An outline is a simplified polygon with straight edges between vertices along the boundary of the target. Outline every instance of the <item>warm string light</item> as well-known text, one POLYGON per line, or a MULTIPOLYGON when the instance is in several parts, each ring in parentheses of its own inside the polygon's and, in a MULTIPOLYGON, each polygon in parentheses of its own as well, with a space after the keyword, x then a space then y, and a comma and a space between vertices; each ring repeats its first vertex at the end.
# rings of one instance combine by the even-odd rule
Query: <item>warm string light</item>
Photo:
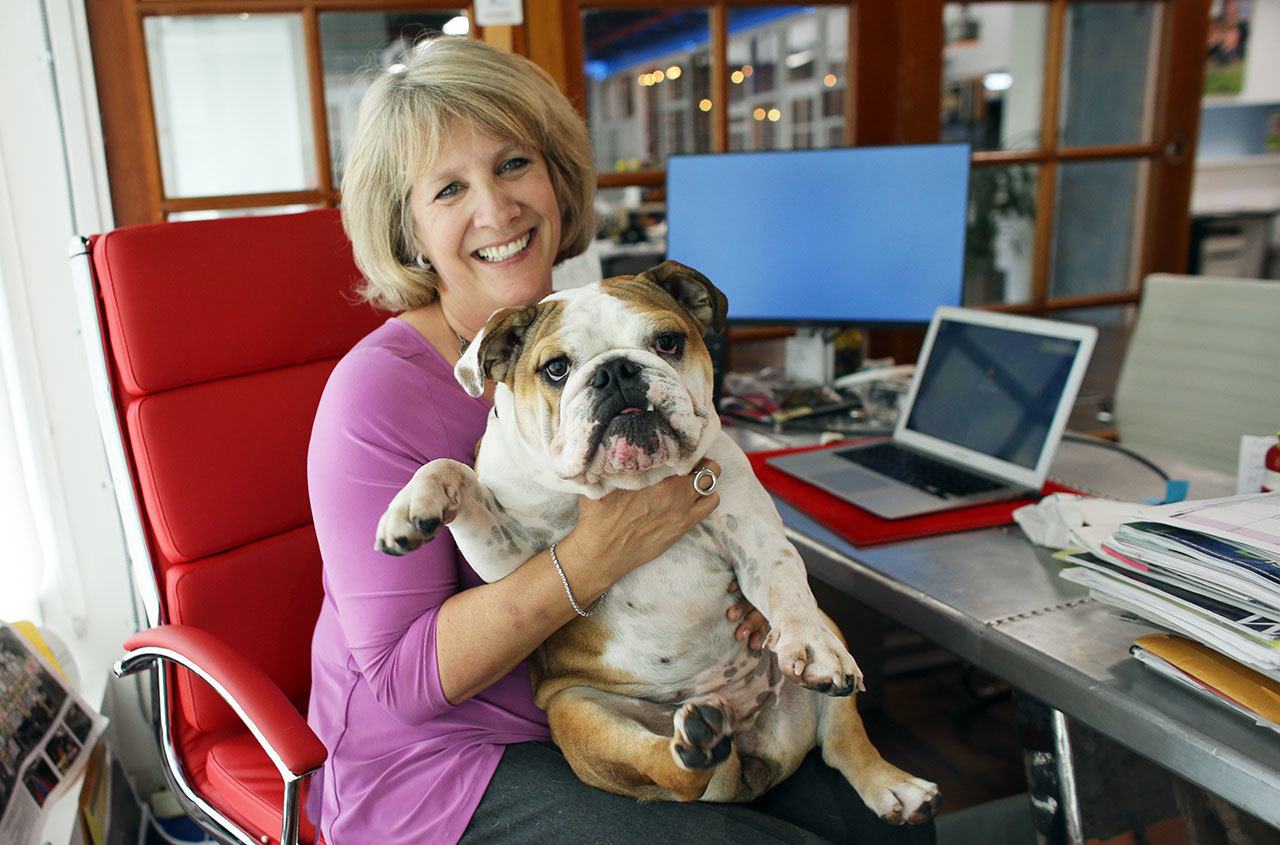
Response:
POLYGON ((667 80, 674 80, 678 79, 682 76, 683 72, 681 67, 677 65, 670 65, 666 70, 658 69, 640 74, 637 78, 637 83, 643 87, 649 87, 663 82, 667 80))

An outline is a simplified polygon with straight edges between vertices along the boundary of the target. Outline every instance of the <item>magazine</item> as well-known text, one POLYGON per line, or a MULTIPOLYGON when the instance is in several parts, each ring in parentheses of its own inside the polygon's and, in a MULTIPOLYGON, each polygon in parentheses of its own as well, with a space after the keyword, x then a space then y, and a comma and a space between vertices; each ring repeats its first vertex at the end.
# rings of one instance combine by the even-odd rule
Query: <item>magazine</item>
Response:
POLYGON ((4 845, 26 845, 40 833, 49 806, 75 783, 107 721, 71 689, 61 674, 15 627, 0 622, 0 842, 4 845))
POLYGON ((1068 560, 1106 574, 1126 578, 1193 606, 1217 618, 1222 624, 1238 628, 1243 633, 1255 635, 1270 641, 1280 641, 1280 612, 1263 605, 1240 606, 1250 603, 1219 593, 1211 587, 1161 572, 1153 567, 1141 569, 1091 554, 1072 555, 1068 560))

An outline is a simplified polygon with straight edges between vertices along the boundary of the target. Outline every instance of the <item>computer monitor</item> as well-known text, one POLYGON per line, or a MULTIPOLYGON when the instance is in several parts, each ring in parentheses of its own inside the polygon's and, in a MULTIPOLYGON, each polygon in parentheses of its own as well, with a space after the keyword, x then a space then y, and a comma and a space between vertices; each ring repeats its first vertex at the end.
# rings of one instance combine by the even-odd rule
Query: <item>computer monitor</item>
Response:
POLYGON ((938 305, 961 305, 970 149, 965 143, 677 156, 668 160, 667 185, 668 257, 699 270, 726 292, 731 323, 880 326, 927 325, 938 305))

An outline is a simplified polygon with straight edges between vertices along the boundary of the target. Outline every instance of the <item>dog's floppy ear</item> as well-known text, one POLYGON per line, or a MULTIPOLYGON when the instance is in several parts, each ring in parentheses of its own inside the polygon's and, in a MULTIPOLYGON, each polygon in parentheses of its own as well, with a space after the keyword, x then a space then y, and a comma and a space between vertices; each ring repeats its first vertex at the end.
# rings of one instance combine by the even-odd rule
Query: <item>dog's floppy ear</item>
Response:
POLYGON ((637 275, 636 279, 647 281, 665 290, 694 320, 704 333, 710 328, 720 331, 724 330, 727 311, 727 297, 701 273, 676 261, 668 260, 637 275))
POLYGON ((527 305, 500 309, 492 314, 484 327, 466 349, 455 367, 455 377, 471 396, 476 397, 483 393, 485 378, 503 382, 510 378, 514 371, 514 365, 520 353, 526 331, 539 314, 539 305, 527 305))

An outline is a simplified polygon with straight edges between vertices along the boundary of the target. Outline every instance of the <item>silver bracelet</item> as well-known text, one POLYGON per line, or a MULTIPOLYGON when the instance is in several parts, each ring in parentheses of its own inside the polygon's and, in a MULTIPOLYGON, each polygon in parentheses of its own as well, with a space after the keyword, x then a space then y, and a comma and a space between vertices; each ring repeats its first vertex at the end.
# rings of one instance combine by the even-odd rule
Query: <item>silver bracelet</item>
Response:
POLYGON ((607 589, 585 612, 578 604, 573 594, 566 576, 556 554, 556 544, 552 543, 549 549, 552 563, 563 585, 570 604, 578 615, 585 618, 591 616, 599 609, 607 594, 607 589))

